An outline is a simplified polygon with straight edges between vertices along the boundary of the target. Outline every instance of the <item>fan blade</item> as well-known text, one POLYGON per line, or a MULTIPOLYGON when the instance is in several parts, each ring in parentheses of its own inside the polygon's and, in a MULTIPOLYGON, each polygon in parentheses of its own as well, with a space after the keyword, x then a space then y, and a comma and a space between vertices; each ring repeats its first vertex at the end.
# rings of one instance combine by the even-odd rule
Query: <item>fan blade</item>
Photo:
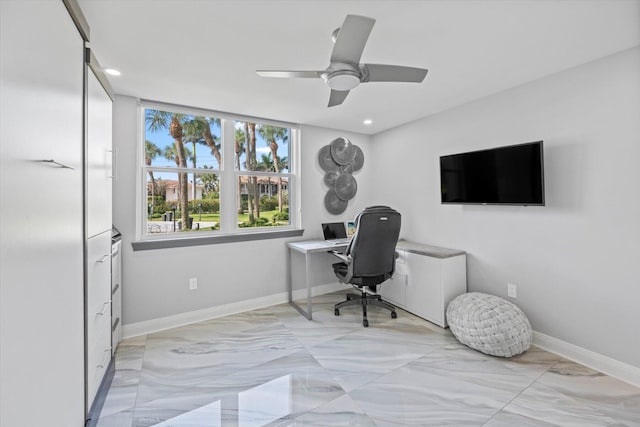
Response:
POLYGON ((264 77, 285 78, 320 78, 324 71, 299 71, 277 70, 257 70, 256 73, 260 76, 264 77))
POLYGON ((419 83, 423 81, 427 74, 428 70, 426 69, 402 66, 375 64, 364 64, 363 67, 365 74, 362 82, 412 82, 419 83))
POLYGON ((359 64, 362 53, 371 31, 375 23, 375 20, 367 17, 355 15, 347 15, 337 35, 330 60, 332 62, 344 62, 354 64, 359 64))
POLYGON ((330 107, 342 104, 346 98, 349 93, 349 91, 343 91, 331 90, 330 97, 328 105, 328 107, 330 107))

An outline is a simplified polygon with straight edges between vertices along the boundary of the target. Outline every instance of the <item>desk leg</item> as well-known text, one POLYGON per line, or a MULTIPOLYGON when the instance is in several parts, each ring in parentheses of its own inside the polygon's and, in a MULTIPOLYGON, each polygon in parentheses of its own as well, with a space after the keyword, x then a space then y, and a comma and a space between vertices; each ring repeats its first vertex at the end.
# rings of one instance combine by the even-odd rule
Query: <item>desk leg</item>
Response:
POLYGON ((305 256, 305 274, 306 278, 307 298, 307 312, 308 314, 307 319, 310 320, 312 319, 312 307, 311 286, 310 273, 311 269, 310 254, 306 253, 305 256))
POLYGON ((310 265, 309 254, 305 254, 305 275, 307 291, 307 310, 306 312, 299 306, 293 301, 292 265, 292 249, 289 248, 288 253, 288 271, 287 276, 288 294, 289 304, 308 320, 312 320, 311 301, 311 289, 309 277, 310 271, 310 265))
POLYGON ((288 301, 290 304, 293 302, 293 298, 292 275, 292 250, 291 248, 287 248, 287 266, 286 264, 287 272, 287 281, 288 297, 288 301))

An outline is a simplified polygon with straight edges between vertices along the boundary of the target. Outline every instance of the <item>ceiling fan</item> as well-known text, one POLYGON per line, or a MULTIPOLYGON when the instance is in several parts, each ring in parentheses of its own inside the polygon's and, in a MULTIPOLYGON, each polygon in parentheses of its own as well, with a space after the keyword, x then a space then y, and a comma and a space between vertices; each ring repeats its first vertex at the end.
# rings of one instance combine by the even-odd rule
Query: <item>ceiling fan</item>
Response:
POLYGON ((375 64, 360 64, 360 59, 370 33, 375 23, 374 19, 356 15, 347 15, 341 27, 334 31, 332 37, 334 44, 329 66, 325 70, 319 71, 263 70, 256 70, 257 74, 264 77, 287 78, 322 78, 331 89, 328 107, 339 105, 343 103, 350 91, 361 83, 376 82, 410 82, 419 83, 423 81, 428 71, 427 69, 393 65, 375 64))

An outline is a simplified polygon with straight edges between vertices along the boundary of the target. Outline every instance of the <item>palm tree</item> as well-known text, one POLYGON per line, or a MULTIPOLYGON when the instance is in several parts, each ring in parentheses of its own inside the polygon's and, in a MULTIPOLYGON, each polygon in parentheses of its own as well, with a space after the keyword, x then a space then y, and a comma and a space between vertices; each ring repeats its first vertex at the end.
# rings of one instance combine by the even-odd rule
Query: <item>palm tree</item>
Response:
MULTIPOLYGON (((271 158, 271 153, 267 154, 261 154, 261 158, 256 167, 257 170, 273 172, 274 170, 273 162, 271 158)), ((270 175, 268 175, 268 187, 269 197, 272 197, 271 182, 270 175)))
MULTIPOLYGON (((221 166, 221 156, 220 149, 221 145, 219 139, 211 133, 211 126, 214 125, 220 126, 220 119, 201 116, 196 116, 185 122, 184 129, 187 140, 193 144, 193 168, 196 168, 195 155, 196 147, 196 143, 201 143, 209 148, 216 159, 218 164, 219 169, 221 166)), ((193 199, 196 200, 196 190, 194 185, 193 190, 193 199)), ((197 176, 194 172, 193 180, 194 184, 197 180, 197 176)))
MULTIPOLYGON (((180 165, 180 161, 178 156, 177 151, 174 145, 167 145, 161 152, 167 160, 172 160, 176 163, 176 167, 180 165)), ((195 156, 188 147, 184 147, 185 158, 193 163, 195 156)))
MULTIPOLYGON (((247 171, 255 171, 257 162, 256 159, 256 123, 244 122, 245 144, 245 163, 247 171)), ((256 190, 257 184, 257 176, 249 176, 247 181, 248 195, 248 204, 249 222, 254 223, 256 218, 260 216, 258 195, 256 190)))
MULTIPOLYGON (((217 190, 218 186, 219 179, 217 175, 212 173, 203 173, 198 176, 204 188, 207 193, 212 192, 217 190)), ((203 169, 213 169, 212 166, 203 165, 203 169)))
POLYGON ((279 164, 281 167, 281 169, 285 169, 288 170, 289 168, 289 160, 287 156, 283 157, 279 157, 278 160, 279 164))
POLYGON ((176 167, 180 165, 180 163, 175 146, 173 145, 169 145, 164 148, 162 152, 163 156, 168 160, 172 160, 176 163, 176 167))
MULTIPOLYGON (((242 154, 245 150, 246 134, 240 129, 235 129, 235 142, 234 144, 235 152, 236 170, 240 171, 240 159, 242 154)), ((242 193, 242 185, 241 178, 239 175, 238 180, 238 185, 237 189, 238 193, 238 215, 243 213, 242 205, 240 202, 242 199, 241 195, 242 193)))
MULTIPOLYGON (((193 145, 193 151, 189 150, 185 145, 185 150, 186 158, 191 162, 194 169, 196 168, 196 151, 195 142, 193 145)), ((196 200, 196 196, 197 194, 196 189, 196 185, 197 175, 195 172, 193 175, 192 196, 192 200, 196 200)))
MULTIPOLYGON (((183 138, 183 124, 185 117, 183 114, 173 113, 157 110, 147 109, 145 115, 145 120, 149 130, 156 131, 163 129, 168 129, 171 136, 174 140, 175 152, 175 160, 178 167, 187 168, 187 160, 183 138)), ((184 227, 187 227, 189 215, 188 208, 188 180, 186 172, 178 172, 179 184, 179 205, 181 213, 181 220, 184 227)))
POLYGON ((211 133, 211 126, 214 125, 220 126, 220 119, 200 116, 196 116, 185 123, 184 127, 186 135, 195 140, 203 143, 210 148, 212 154, 216 159, 218 163, 218 167, 220 167, 222 163, 220 148, 221 147, 219 139, 211 133))
MULTIPOLYGON (((167 145, 162 151, 163 156, 168 160, 172 160, 176 163, 176 167, 180 165, 180 162, 175 145, 167 145)), ((183 193, 184 188, 182 188, 180 180, 179 180, 178 191, 178 200, 181 201, 182 199, 182 195, 187 193, 187 200, 188 198, 188 181, 187 184, 187 192, 183 193)), ((188 160, 193 160, 193 155, 189 149, 186 146, 184 150, 185 156, 188 160)), ((180 212, 182 212, 182 205, 180 205, 180 212)), ((182 175, 186 176, 186 174, 180 174, 178 176, 182 175)))
MULTIPOLYGON (((277 139, 286 144, 288 140, 288 130, 285 128, 277 127, 269 125, 259 125, 258 132, 261 137, 265 139, 271 151, 273 161, 274 171, 279 174, 280 170, 277 153, 278 147, 277 139)), ((283 212, 282 182, 281 178, 278 178, 278 204, 279 212, 283 212)))
MULTIPOLYGON (((145 166, 151 166, 152 162, 158 155, 162 154, 162 150, 156 145, 152 142, 146 139, 145 144, 145 166)), ((147 170, 151 180, 151 206, 150 213, 153 214, 155 201, 155 180, 154 175, 152 170, 147 170)))
MULTIPOLYGON (((192 143, 193 148, 191 152, 188 157, 192 164, 192 168, 195 169, 197 168, 197 153, 196 144, 201 141, 193 135, 188 134, 185 138, 185 142, 192 143)), ((196 187, 197 186, 193 185, 192 190, 192 200, 196 200, 196 187)), ((193 181, 191 182, 196 182, 198 178, 197 174, 194 171, 193 176, 193 181)))

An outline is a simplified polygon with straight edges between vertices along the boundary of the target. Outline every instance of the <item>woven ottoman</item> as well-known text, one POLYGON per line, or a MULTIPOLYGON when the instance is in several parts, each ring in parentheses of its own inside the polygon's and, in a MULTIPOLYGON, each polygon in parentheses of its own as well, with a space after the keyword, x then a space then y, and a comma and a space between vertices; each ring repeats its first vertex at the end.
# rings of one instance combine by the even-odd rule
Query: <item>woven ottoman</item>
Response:
POLYGON ((489 355, 504 357, 511 357, 524 352, 530 347, 532 340, 532 328, 525 314, 514 304, 502 298, 484 293, 473 292, 460 295, 452 300, 448 306, 446 312, 447 321, 452 333, 462 344, 489 355))

